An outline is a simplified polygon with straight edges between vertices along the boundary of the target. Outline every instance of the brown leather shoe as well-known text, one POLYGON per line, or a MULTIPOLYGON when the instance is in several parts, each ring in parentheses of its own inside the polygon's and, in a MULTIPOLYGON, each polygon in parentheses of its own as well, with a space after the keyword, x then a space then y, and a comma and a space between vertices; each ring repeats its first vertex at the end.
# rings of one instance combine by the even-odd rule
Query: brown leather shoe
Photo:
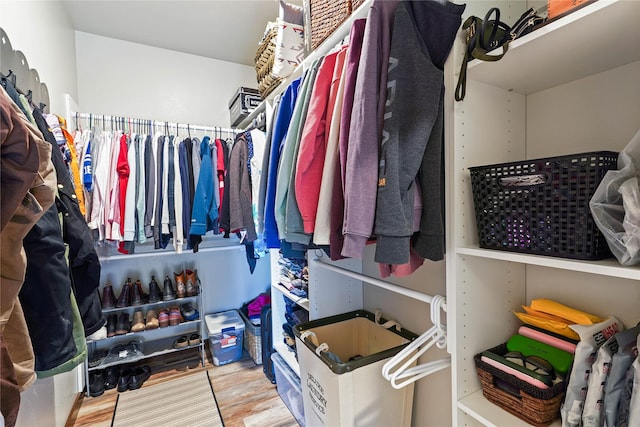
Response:
POLYGON ((194 296, 198 295, 198 282, 197 275, 196 271, 186 270, 185 269, 186 287, 186 292, 187 296, 194 296))
POLYGON ((183 298, 186 296, 186 292, 185 277, 184 271, 183 271, 178 274, 179 273, 174 273, 175 282, 176 286, 176 293, 178 298, 183 298))
POLYGON ((142 304, 145 304, 149 302, 149 296, 148 294, 144 292, 141 280, 137 280, 135 284, 136 289, 137 288, 141 298, 142 304))
POLYGON ((129 317, 128 313, 121 313, 118 318, 115 335, 122 335, 127 334, 130 330, 130 326, 129 317))
POLYGON ((145 324, 144 317, 142 311, 138 310, 134 312, 133 319, 131 330, 133 332, 139 332, 145 330, 145 324))
POLYGON ((105 309, 111 309, 115 308, 115 302, 116 300, 114 295, 112 286, 110 283, 106 283, 103 289, 102 308, 105 309))
POLYGON ((143 304, 142 296, 141 292, 141 288, 139 288, 135 285, 132 284, 131 289, 131 294, 130 305, 133 306, 138 306, 143 304))
POLYGON ((159 322, 158 317, 155 310, 151 309, 147 311, 146 318, 146 324, 145 328, 146 330, 157 329, 159 326, 159 322))

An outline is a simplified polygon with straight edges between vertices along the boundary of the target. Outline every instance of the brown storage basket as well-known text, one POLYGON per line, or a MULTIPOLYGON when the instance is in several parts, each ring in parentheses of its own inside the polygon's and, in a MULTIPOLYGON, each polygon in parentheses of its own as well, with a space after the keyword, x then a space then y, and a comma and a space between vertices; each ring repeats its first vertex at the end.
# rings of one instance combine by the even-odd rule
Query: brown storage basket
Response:
POLYGON ((276 42, 278 27, 277 25, 273 25, 265 34, 260 44, 256 53, 255 60, 256 77, 259 84, 258 90, 263 99, 283 80, 279 78, 273 77, 271 73, 274 63, 276 42))
POLYGON ((311 50, 316 49, 351 13, 353 9, 352 4, 352 0, 308 0, 310 3, 309 9, 310 19, 310 44, 311 50))
MULTIPOLYGON (((547 426, 559 416, 560 407, 564 399, 566 388, 566 380, 558 383, 547 389, 540 389, 507 373, 487 364, 481 360, 481 354, 476 354, 474 358, 476 369, 482 388, 483 394, 488 400, 517 417, 537 427, 547 426), (509 392, 495 384, 500 381, 507 383, 517 394, 509 392)), ((506 344, 502 344, 489 350, 490 352, 500 355, 507 353, 506 344)))

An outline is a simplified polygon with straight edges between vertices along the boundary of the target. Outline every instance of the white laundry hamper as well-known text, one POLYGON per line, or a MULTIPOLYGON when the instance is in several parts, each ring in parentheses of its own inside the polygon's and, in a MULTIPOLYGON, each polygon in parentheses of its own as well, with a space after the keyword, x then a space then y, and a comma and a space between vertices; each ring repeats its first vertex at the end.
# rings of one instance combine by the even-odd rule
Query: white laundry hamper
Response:
MULTIPOLYGON (((396 330, 395 325, 388 329, 377 323, 375 314, 360 310, 302 323, 294 327, 302 388, 306 427, 322 426, 335 427, 364 426, 369 427, 410 426, 413 400, 413 384, 395 390, 381 374, 382 366, 417 336, 404 329, 396 330)), ((380 324, 387 321, 379 318, 380 324)))

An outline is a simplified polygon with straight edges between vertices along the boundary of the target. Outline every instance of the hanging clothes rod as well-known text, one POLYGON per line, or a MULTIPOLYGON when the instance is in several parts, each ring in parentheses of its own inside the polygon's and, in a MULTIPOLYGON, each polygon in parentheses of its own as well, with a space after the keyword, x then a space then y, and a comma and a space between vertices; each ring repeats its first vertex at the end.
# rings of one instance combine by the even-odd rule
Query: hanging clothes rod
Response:
MULTIPOLYGON (((314 259, 321 267, 368 283, 375 286, 380 287, 405 296, 424 302, 431 304, 434 298, 433 296, 386 282, 380 279, 374 278, 339 267, 328 263, 322 260, 322 258, 316 257, 314 259)), ((444 302, 441 306, 444 311, 446 311, 446 305, 444 302)))
POLYGON ((102 115, 89 113, 72 112, 72 117, 77 119, 81 118, 83 119, 110 122, 114 119, 122 121, 126 124, 139 125, 166 126, 170 129, 175 129, 176 127, 179 129, 208 132, 240 133, 242 131, 237 129, 212 126, 195 125, 180 123, 141 119, 135 118, 130 118, 119 116, 102 115))

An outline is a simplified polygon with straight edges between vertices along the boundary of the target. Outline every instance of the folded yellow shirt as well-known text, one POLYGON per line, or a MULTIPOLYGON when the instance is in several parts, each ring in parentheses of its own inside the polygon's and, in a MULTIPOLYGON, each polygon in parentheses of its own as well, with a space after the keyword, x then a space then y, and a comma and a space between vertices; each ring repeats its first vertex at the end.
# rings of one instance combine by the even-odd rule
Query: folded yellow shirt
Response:
POLYGON ((560 317, 567 320, 572 324, 577 324, 588 325, 603 322, 604 320, 597 316, 571 307, 569 307, 555 301, 548 299, 535 299, 531 301, 531 309, 560 317))
POLYGON ((539 317, 534 314, 524 313, 519 313, 515 312, 514 314, 524 323, 544 329, 561 335, 571 339, 578 340, 580 339, 579 335, 569 327, 569 324, 562 320, 555 320, 543 317, 539 317))
POLYGON ((573 324, 574 322, 564 318, 554 315, 532 309, 530 306, 522 306, 526 313, 533 316, 543 319, 546 319, 568 324, 573 324))

